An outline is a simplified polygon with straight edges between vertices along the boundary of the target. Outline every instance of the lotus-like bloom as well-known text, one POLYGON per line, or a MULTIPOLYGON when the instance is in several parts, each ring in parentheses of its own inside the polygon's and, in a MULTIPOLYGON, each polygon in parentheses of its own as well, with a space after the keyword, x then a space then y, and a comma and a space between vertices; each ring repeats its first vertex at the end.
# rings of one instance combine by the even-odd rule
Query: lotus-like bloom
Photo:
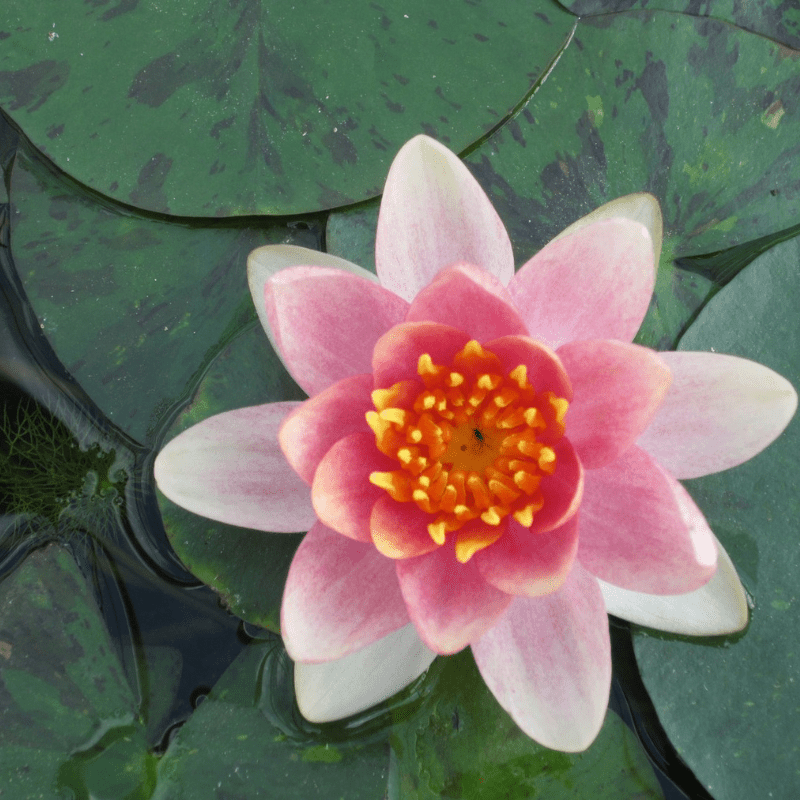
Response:
POLYGON ((435 654, 452 654, 470 645, 479 670, 498 701, 528 735, 550 748, 576 752, 589 746, 602 725, 609 695, 611 668, 607 611, 652 627, 693 634, 719 634, 744 628, 748 611, 739 577, 695 504, 678 481, 733 467, 758 453, 781 433, 797 406, 790 383, 767 368, 741 358, 705 352, 657 352, 631 343, 649 306, 661 242, 661 219, 657 201, 647 194, 620 198, 575 223, 515 272, 508 234, 486 196, 464 165, 447 148, 422 135, 403 146, 390 168, 379 214, 375 275, 339 258, 290 246, 261 247, 248 260, 251 292, 265 330, 287 368, 311 399, 245 408, 214 416, 173 439, 154 465, 158 486, 174 502, 212 519, 267 531, 308 530, 292 562, 283 598, 281 624, 287 651, 296 663, 296 688, 301 712, 316 722, 347 716, 389 696, 426 670, 435 654))

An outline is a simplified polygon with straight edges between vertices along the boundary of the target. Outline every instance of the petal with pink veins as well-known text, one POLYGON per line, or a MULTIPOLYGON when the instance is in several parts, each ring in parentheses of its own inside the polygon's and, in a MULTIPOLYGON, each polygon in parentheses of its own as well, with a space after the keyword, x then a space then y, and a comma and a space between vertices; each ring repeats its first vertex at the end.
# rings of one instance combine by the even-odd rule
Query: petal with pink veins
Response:
POLYGON ((659 354, 672 370, 673 382, 662 404, 649 426, 636 442, 651 454, 671 473, 679 479, 700 477, 736 466, 752 458, 778 437, 794 415, 797 405, 797 392, 786 379, 763 365, 737 356, 700 352, 665 352, 659 354))
POLYGON ((296 410, 286 419, 279 432, 279 441, 286 458, 296 472, 310 485, 320 461, 330 448, 340 439, 353 433, 370 431, 364 414, 374 408, 371 398, 373 380, 371 373, 344 379, 320 394, 296 406, 296 410))
POLYGON ((413 625, 409 624, 345 657, 324 663, 310 664, 299 662, 294 665, 294 684, 298 706, 303 716, 311 722, 320 724, 345 718, 358 713, 386 700, 415 680, 427 670, 436 656, 420 639, 413 625))
POLYGON ((497 356, 509 372, 523 363, 527 369, 527 379, 536 392, 551 391, 558 397, 571 401, 573 396, 573 390, 568 374, 558 355, 547 346, 526 336, 508 335, 486 342, 482 345, 497 356))
POLYGON ((567 434, 575 447, 585 468, 591 470, 610 464, 630 447, 651 421, 668 390, 671 380, 670 369, 655 351, 637 345, 611 340, 572 341, 559 348, 558 355, 565 367, 575 393, 566 416, 567 434))
POLYGON ((566 342, 578 339, 616 339, 631 341, 639 328, 649 305, 655 278, 653 244, 646 228, 641 223, 625 219, 610 219, 592 223, 548 244, 519 270, 508 285, 508 290, 529 330, 529 335, 555 349, 566 342))
POLYGON ((381 202, 376 235, 375 256, 377 271, 381 284, 410 302, 423 287, 428 285, 440 269, 457 262, 469 262, 494 275, 505 285, 515 272, 511 244, 504 226, 485 193, 460 159, 445 147, 427 136, 419 135, 405 144, 397 154, 389 170, 381 202))
POLYGON ((372 362, 375 387, 386 388, 397 382, 412 379, 419 380, 418 369, 419 355, 427 353, 435 364, 450 364, 454 356, 471 339, 466 333, 450 326, 431 322, 408 322, 394 327, 381 337, 375 345, 372 362))
POLYGON ((423 641, 434 651, 444 655, 456 653, 485 634, 495 623, 511 601, 511 596, 490 585, 480 574, 473 558, 463 565, 456 560, 452 536, 450 541, 428 554, 396 562, 397 575, 409 615, 423 641))
POLYGON ((154 467, 155 479, 160 490, 172 501, 195 514, 232 525, 272 532, 304 532, 316 521, 308 488, 288 464, 278 444, 278 430, 288 415, 299 407, 298 402, 280 402, 234 410, 213 416, 184 431, 166 445, 157 456, 154 467))
POLYGON ((599 581, 608 613, 637 624, 671 633, 693 636, 717 636, 735 633, 744 629, 748 622, 748 606, 747 595, 730 558, 720 543, 716 541, 718 556, 717 570, 708 583, 689 593, 677 595, 653 595, 632 591, 599 581))
POLYGON ((407 322, 418 321, 438 322, 463 330, 471 338, 481 342, 509 334, 527 335, 527 329, 501 282, 494 276, 469 264, 460 263, 442 270, 429 285, 420 291, 411 304, 406 317, 407 322))
POLYGON ((393 562, 380 555, 373 546, 345 537, 317 522, 303 539, 290 566, 281 607, 281 631, 287 651, 294 661, 319 662, 341 658, 391 633, 410 621, 398 584, 393 562))
POLYGON ((574 515, 570 520, 552 531, 535 534, 514 520, 509 521, 507 532, 492 545, 476 553, 473 557, 483 578, 502 591, 517 596, 536 597, 554 592, 563 584, 572 566, 578 546, 578 515, 574 515))
POLYGON ((549 748, 566 752, 578 752, 587 749, 599 732, 605 716, 610 691, 611 669, 609 629, 603 599, 597 580, 576 563, 561 588, 556 592, 536 598, 517 597, 493 628, 472 646, 476 663, 486 683, 501 705, 527 735, 549 748))
POLYGON ((370 519, 373 507, 378 500, 386 497, 386 491, 368 481, 371 472, 397 469, 398 463, 377 450, 374 433, 353 433, 341 439, 333 445, 320 462, 315 473, 311 491, 312 503, 319 519, 327 526, 348 537, 364 542, 371 542, 370 519))
POLYGON ((353 375, 370 371, 373 346, 391 326, 403 321, 408 309, 407 303, 375 282, 340 269, 312 266, 299 266, 285 269, 272 276, 264 285, 265 301, 271 339, 288 370, 302 388, 311 396, 328 388, 337 381, 353 375))
POLYGON ((598 578, 623 588, 649 594, 682 594, 699 588, 710 580, 716 569, 717 555, 714 537, 702 513, 682 486, 642 449, 633 446, 619 459, 606 467, 586 473, 581 512, 581 526, 578 561, 598 578))

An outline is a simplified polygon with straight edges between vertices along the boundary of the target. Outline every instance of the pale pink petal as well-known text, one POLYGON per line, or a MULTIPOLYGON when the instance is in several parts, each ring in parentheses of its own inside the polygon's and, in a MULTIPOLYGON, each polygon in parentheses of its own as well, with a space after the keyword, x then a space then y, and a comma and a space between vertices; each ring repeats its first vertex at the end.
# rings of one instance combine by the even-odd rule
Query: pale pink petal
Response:
POLYGON ((399 588, 392 561, 380 555, 373 546, 345 537, 317 522, 303 539, 290 567, 281 606, 281 631, 287 651, 294 661, 318 662, 341 658, 377 640, 408 623, 409 619, 399 588))
POLYGON ((426 526, 434 520, 434 516, 421 510, 412 502, 396 502, 384 491, 372 509, 370 524, 372 540, 376 548, 385 556, 392 559, 401 559, 419 556, 435 550, 439 546, 432 540, 426 526))
POLYGON ((794 415, 797 405, 797 393, 788 381, 771 369, 750 360, 723 354, 699 352, 667 352, 659 354, 673 371, 673 383, 650 425, 636 442, 651 454, 674 476, 681 479, 695 478, 737 466, 756 455, 778 437, 794 415))
POLYGON ((526 336, 510 335, 484 342, 483 347, 498 356, 507 371, 511 371, 521 364, 527 366, 527 378, 537 392, 551 391, 558 397, 571 401, 573 394, 571 382, 566 370, 557 354, 545 345, 526 336))
POLYGON ((636 193, 617 198, 595 209, 569 226, 556 236, 554 241, 570 235, 580 229, 602 220, 617 218, 624 218, 641 223, 647 228, 653 244, 654 263, 658 264, 660 258, 663 234, 663 224, 660 206, 658 200, 652 195, 648 193, 636 193))
POLYGON ((659 595, 645 594, 620 588, 599 580, 608 612, 637 624, 672 633, 694 636, 715 636, 731 634, 744 629, 748 622, 748 607, 747 596, 729 556, 720 543, 716 541, 718 556, 717 570, 709 582, 694 591, 679 595, 659 595))
POLYGON ((410 322, 395 326, 380 338, 376 344, 373 352, 372 365, 375 387, 386 388, 401 380, 419 379, 418 370, 419 355, 426 353, 430 356, 435 364, 450 364, 454 355, 469 341, 469 335, 455 328, 437 323, 421 322, 410 322))
POLYGON ((671 380, 669 368, 655 351, 629 343, 610 340, 572 341, 559 348, 558 353, 572 383, 574 396, 566 417, 567 433, 586 469, 596 469, 612 462, 630 447, 652 419, 667 392, 671 380))
POLYGON ((486 683, 501 705, 526 734, 548 748, 566 752, 579 752, 589 747, 602 726, 609 698, 611 674, 610 639, 604 603, 597 580, 575 563, 562 587, 556 592, 536 598, 516 598, 495 626, 472 646, 476 663, 486 683))
POLYGON ((407 313, 406 322, 421 321, 438 322, 458 328, 480 342, 509 334, 527 335, 527 329, 500 280, 492 275, 469 264, 459 263, 441 271, 430 285, 421 290, 414 299, 407 313))
POLYGON ((497 621, 511 600, 511 596, 488 584, 480 574, 473 558, 464 565, 457 561, 453 544, 454 538, 429 554, 395 562, 401 589, 410 617, 423 641, 433 650, 441 654, 453 654, 479 638, 497 621))
POLYGON ((372 542, 370 531, 370 519, 373 507, 378 500, 387 497, 386 491, 369 482, 369 474, 374 471, 390 471, 398 468, 398 462, 389 458, 377 449, 374 434, 370 432, 350 434, 336 442, 325 455, 317 467, 312 485, 311 497, 314 508, 321 522, 339 533, 362 542, 372 542))
POLYGON ((345 379, 324 392, 302 403, 285 421, 279 432, 279 441, 286 458, 296 472, 310 485, 317 467, 324 455, 338 440, 353 433, 370 431, 365 415, 367 411, 374 409, 371 397, 373 382, 371 373, 345 379))
POLYGON ((556 349, 563 343, 577 339, 618 339, 630 342, 638 330, 647 310, 653 289, 655 272, 652 241, 646 228, 640 223, 624 219, 610 219, 597 222, 550 242, 518 271, 507 287, 528 328, 530 336, 556 349))
POLYGON ((265 301, 271 339, 288 370, 300 386, 311 396, 328 388, 337 381, 353 375, 370 371, 373 346, 390 327, 404 320, 409 304, 375 282, 342 270, 325 267, 299 266, 282 270, 271 277, 265 284, 265 301))
POLYGON ((314 723, 323 723, 338 720, 358 713, 384 701, 411 683, 426 671, 436 656, 420 639, 413 625, 409 624, 341 659, 318 664, 294 663, 294 683, 298 707, 305 718, 314 723))
POLYGON ((583 492, 584 472, 579 458, 569 440, 563 438, 551 446, 556 455, 556 471, 551 475, 544 475, 539 486, 544 499, 543 508, 535 513, 531 529, 534 534, 540 534, 558 528, 574 515, 580 505, 583 492))
POLYGON ((248 283, 252 299, 262 326, 270 340, 274 349, 278 352, 276 344, 272 337, 265 302, 265 283, 280 270, 295 266, 314 266, 335 268, 362 277, 375 283, 379 283, 376 275, 355 264, 333 255, 293 245, 281 244, 263 246, 252 251, 247 258, 247 271, 248 283))
POLYGON ((535 597, 556 591, 564 582, 572 566, 578 546, 578 514, 556 529, 545 533, 534 533, 511 519, 506 533, 492 545, 476 553, 473 557, 482 576, 495 587, 508 594, 535 597))
POLYGON ((514 273, 513 251, 505 227, 478 183, 457 156, 431 138, 420 135, 406 143, 397 154, 388 173, 380 208, 376 237, 375 257, 377 270, 382 285, 409 301, 432 280, 440 269, 456 262, 469 262, 495 275, 505 286, 514 273))
POLYGON ((716 568, 717 555, 713 535, 704 517, 684 488, 644 451, 634 445, 615 462, 603 468, 586 473, 581 513, 578 559, 585 568, 603 580, 626 589, 653 594, 679 594, 695 590, 709 581, 716 568))
POLYGON ((160 490, 172 501, 195 514, 232 525, 272 532, 304 532, 316 521, 308 488, 288 464, 278 444, 278 431, 285 418, 299 406, 298 402, 281 402, 229 411, 209 418, 188 429, 169 442, 157 456, 154 467, 155 479, 160 490))

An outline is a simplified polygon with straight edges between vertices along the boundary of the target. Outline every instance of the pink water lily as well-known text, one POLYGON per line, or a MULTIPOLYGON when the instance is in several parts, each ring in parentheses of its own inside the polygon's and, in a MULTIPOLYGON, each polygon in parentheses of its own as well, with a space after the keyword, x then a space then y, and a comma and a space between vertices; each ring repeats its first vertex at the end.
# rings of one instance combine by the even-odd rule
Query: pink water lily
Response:
POLYGON ((507 231, 480 187, 457 157, 432 139, 420 135, 401 148, 390 169, 380 209, 376 242, 377 276, 337 257, 289 246, 262 247, 251 255, 248 266, 252 297, 270 341, 309 400, 238 409, 210 418, 174 438, 155 460, 156 481, 165 495, 191 511, 224 522, 274 532, 308 530, 290 567, 282 605, 282 635, 296 666, 295 681, 300 710, 315 722, 345 717, 386 698, 425 671, 435 656, 471 647, 479 670, 500 704, 526 733, 548 747, 572 752, 587 748, 599 731, 607 708, 611 671, 607 612, 664 630, 703 635, 739 631, 747 622, 747 604, 734 567, 679 480, 733 467, 754 456, 778 436, 795 412, 797 397, 789 382, 765 367, 733 356, 698 352, 658 353, 631 343, 650 302, 661 243, 661 217, 656 199, 642 193, 615 200, 575 223, 515 272, 507 231))

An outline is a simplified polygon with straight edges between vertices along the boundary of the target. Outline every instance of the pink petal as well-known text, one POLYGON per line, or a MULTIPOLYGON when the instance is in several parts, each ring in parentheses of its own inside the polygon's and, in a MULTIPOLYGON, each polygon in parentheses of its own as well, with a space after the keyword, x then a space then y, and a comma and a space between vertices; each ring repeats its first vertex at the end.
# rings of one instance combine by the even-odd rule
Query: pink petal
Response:
POLYGON ((473 557, 483 578, 497 588, 509 594, 535 597, 556 591, 564 582, 572 566, 578 546, 578 514, 574 516, 563 525, 546 533, 532 533, 514 520, 510 520, 507 532, 492 545, 476 553, 473 557))
POLYGON ((679 594, 692 591, 704 585, 713 575, 716 568, 717 554, 713 535, 702 514, 683 487, 643 450, 633 445, 618 461, 601 469, 587 472, 581 509, 581 534, 577 558, 585 568, 603 580, 626 589, 653 594, 679 594))
POLYGON ((667 352, 659 354, 673 371, 673 383, 651 424, 638 439, 638 444, 656 458, 670 473, 681 479, 698 477, 734 467, 753 457, 778 437, 794 415, 797 405, 797 393, 788 381, 770 369, 753 361, 729 355, 699 352, 667 352))
POLYGON ((602 726, 610 693, 611 663, 608 624, 602 596, 597 581, 576 563, 562 587, 556 592, 537 598, 516 598, 496 625, 472 646, 475 661, 486 683, 499 702, 526 734, 548 748, 568 752, 579 752, 589 747, 602 726))
POLYGON ((434 516, 421 510, 412 502, 396 502, 383 490, 382 496, 375 504, 372 510, 370 522, 372 540, 376 548, 385 556, 392 559, 411 558, 429 553, 439 547, 431 538, 426 525, 434 520, 434 516))
POLYGON ((480 638, 496 621, 511 601, 511 596, 488 584, 480 574, 473 558, 463 565, 456 560, 452 537, 451 540, 429 554, 396 562, 397 574, 410 617, 423 641, 433 650, 441 654, 453 654, 480 638))
POLYGON ((388 496, 384 490, 369 482, 370 472, 397 470, 398 463, 377 450, 374 433, 370 432, 352 434, 341 439, 333 445, 320 462, 315 473, 311 491, 312 503, 319 519, 326 525, 339 533, 362 542, 372 542, 370 531, 370 518, 373 507, 378 500, 388 496))
POLYGON ((572 382, 574 397, 566 416, 567 433, 586 469, 596 469, 612 462, 630 447, 650 422, 667 392, 671 380, 669 368, 654 350, 619 341, 595 340, 570 342, 559 348, 558 354, 572 382))
POLYGON ((307 530, 316 521, 308 488, 289 466, 278 445, 278 430, 284 420, 299 404, 295 402, 282 402, 234 410, 213 416, 188 429, 169 442, 157 456, 154 467, 155 479, 159 488, 170 500, 196 514, 228 524, 272 532, 295 532, 307 530))
POLYGON ((494 276, 469 264, 459 263, 441 271, 429 285, 420 291, 414 299, 406 317, 406 322, 421 321, 437 322, 452 326, 464 331, 472 338, 481 342, 508 334, 527 335, 527 330, 501 282, 494 276))
POLYGON ((511 371, 521 364, 526 364, 528 380, 537 392, 552 391, 556 396, 571 401, 573 396, 572 386, 566 370, 557 354, 545 345, 526 336, 511 335, 485 342, 483 346, 498 356, 507 370, 511 371))
POLYGON ((340 439, 353 433, 370 431, 365 415, 367 411, 375 409, 371 399, 372 375, 366 374, 344 379, 324 392, 300 404, 292 415, 287 418, 279 432, 280 445, 286 458, 296 472, 310 485, 319 462, 331 447, 340 439))
POLYGON ((337 660, 316 664, 297 662, 294 666, 294 684, 298 706, 304 718, 315 723, 324 723, 351 716, 384 701, 415 680, 426 671, 436 656, 420 639, 413 625, 408 624, 349 655, 337 660))
POLYGON ((370 371, 373 346, 388 329, 403 320, 408 309, 407 303, 374 282, 338 269, 309 266, 299 266, 282 270, 270 278, 265 285, 265 302, 271 334, 279 355, 298 384, 311 396, 323 391, 339 380, 353 375, 370 371))
POLYGON ((514 274, 513 252, 505 227, 482 189, 461 161, 445 147, 429 137, 420 135, 406 143, 396 156, 389 171, 380 208, 376 237, 376 268, 382 285, 409 301, 424 287, 428 285, 441 268, 457 262, 469 262, 495 275, 505 286, 514 274))
POLYGON ((748 622, 748 604, 745 590, 728 555, 720 543, 716 541, 718 553, 718 565, 713 577, 703 586, 689 593, 678 595, 661 595, 645 594, 624 589, 599 581, 608 613, 641 625, 673 633, 694 636, 718 636, 737 632, 744 629, 748 622))
POLYGON ((619 339, 630 342, 638 330, 648 307, 654 284, 654 266, 653 245, 646 228, 640 223, 624 219, 613 219, 596 222, 550 242, 519 270, 508 285, 508 289, 528 328, 530 335, 556 349, 563 343, 577 339, 619 339))
POLYGON ((380 555, 372 545, 351 540, 317 522, 304 538, 290 566, 281 606, 281 631, 287 651, 294 661, 319 662, 340 658, 370 644, 407 623, 409 619, 398 585, 393 562, 380 555))
POLYGON ((277 345, 271 333, 265 301, 265 287, 268 280, 278 272, 289 267, 314 265, 320 267, 328 267, 351 273, 378 284, 377 276, 361 267, 346 260, 330 254, 292 245, 282 244, 263 246, 252 251, 247 258, 247 277, 252 299, 262 326, 271 342, 274 350, 278 352, 277 345))
POLYGON ((380 338, 376 344, 373 353, 372 365, 375 387, 386 388, 401 380, 420 379, 417 371, 419 356, 424 353, 429 354, 435 364, 449 364, 456 353, 466 344, 470 337, 465 333, 455 328, 437 323, 421 322, 410 322, 395 326, 380 338))
POLYGON ((531 530, 535 535, 553 530, 561 526, 577 512, 583 494, 584 474, 582 466, 575 450, 567 439, 562 439, 551 446, 556 455, 556 471, 551 475, 544 475, 539 486, 545 501, 542 509, 535 513, 531 530))

